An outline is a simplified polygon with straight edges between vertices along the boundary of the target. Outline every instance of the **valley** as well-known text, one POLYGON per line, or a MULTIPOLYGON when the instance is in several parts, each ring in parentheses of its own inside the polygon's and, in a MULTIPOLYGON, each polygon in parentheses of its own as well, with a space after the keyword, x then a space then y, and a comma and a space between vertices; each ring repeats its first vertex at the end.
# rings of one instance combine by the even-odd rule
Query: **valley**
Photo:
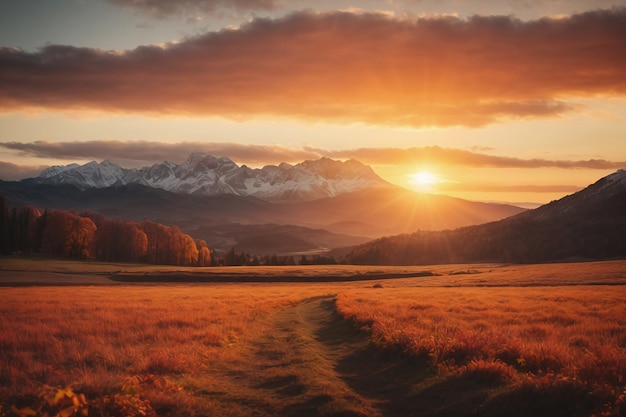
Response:
POLYGON ((78 212, 94 212, 114 219, 140 221, 148 220, 178 228, 195 238, 205 240, 212 248, 223 254, 231 249, 258 255, 290 255, 294 253, 324 253, 330 250, 352 247, 378 237, 425 230, 444 230, 498 220, 526 211, 513 205, 469 201, 443 195, 420 193, 392 185, 377 176, 370 167, 353 160, 343 162, 324 158, 294 165, 282 164, 253 170, 244 166, 240 167, 230 160, 200 153, 193 153, 180 164, 165 162, 137 170, 124 169, 108 161, 52 167, 43 171, 40 176, 20 181, 0 181, 0 194, 18 206, 31 205, 42 209, 57 209, 78 212))

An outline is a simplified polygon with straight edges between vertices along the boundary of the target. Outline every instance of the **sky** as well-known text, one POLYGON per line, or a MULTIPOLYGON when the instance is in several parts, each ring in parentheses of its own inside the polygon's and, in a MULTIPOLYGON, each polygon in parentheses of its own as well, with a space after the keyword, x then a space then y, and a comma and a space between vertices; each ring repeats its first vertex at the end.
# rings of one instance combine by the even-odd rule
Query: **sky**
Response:
POLYGON ((367 1, 245 0, 0 0, 0 180, 15 180, 36 176, 46 166, 109 160, 126 167, 140 167, 167 160, 180 163, 193 151, 203 151, 254 167, 328 157, 341 160, 356 159, 371 166, 384 179, 405 188, 451 195, 472 200, 545 203, 576 191, 626 165, 626 1, 598 0, 553 1, 549 0, 373 0, 367 1))

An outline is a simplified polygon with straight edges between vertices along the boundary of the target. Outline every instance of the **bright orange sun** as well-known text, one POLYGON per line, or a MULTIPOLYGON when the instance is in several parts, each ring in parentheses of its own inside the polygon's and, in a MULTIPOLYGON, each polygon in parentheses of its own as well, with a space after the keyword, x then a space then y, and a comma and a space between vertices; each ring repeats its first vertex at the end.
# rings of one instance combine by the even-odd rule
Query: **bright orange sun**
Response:
POLYGON ((440 182, 439 178, 434 174, 430 172, 426 171, 421 171, 411 175, 412 183, 416 185, 421 188, 428 188, 437 183, 440 182))
POLYGON ((435 190, 439 184, 446 181, 442 177, 438 175, 426 170, 421 171, 417 172, 410 175, 410 181, 413 186, 417 191, 426 192, 430 192, 435 190))
POLYGON ((411 175, 411 183, 418 189, 422 191, 428 191, 434 188, 438 183, 442 182, 441 178, 431 172, 427 171, 421 171, 411 175))

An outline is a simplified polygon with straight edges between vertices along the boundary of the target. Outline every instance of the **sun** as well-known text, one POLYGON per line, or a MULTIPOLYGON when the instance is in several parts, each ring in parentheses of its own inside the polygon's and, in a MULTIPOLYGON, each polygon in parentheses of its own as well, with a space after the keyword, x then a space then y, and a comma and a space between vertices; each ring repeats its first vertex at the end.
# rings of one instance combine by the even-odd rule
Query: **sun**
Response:
POLYGON ((440 183, 445 182, 439 175, 426 170, 423 170, 409 175, 410 178, 410 182, 417 191, 427 192, 434 191, 440 183))
POLYGON ((440 182, 439 178, 434 174, 428 171, 421 171, 411 175, 412 183, 416 185, 421 188, 428 188, 437 183, 440 182))

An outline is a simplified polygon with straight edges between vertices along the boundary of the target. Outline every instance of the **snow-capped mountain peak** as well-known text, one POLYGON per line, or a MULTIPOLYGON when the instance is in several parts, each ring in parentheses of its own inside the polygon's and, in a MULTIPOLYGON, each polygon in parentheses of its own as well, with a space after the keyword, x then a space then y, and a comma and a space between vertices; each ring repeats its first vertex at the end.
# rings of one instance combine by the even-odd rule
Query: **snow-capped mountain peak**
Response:
POLYGON ((105 159, 103 162, 99 163, 92 161, 83 165, 73 164, 66 166, 54 166, 44 170, 38 178, 42 182, 54 184, 71 184, 76 186, 80 189, 97 188, 109 187, 119 183, 122 179, 124 171, 121 167, 105 159))
POLYGON ((626 195, 626 170, 620 169, 615 172, 604 177, 577 192, 523 214, 523 215, 538 219, 547 218, 557 218, 574 213, 599 212, 606 212, 607 209, 617 207, 623 213, 623 208, 626 195))
POLYGON ((228 157, 219 157, 200 152, 194 152, 184 161, 178 164, 167 161, 138 169, 125 169, 107 160, 98 163, 93 161, 83 165, 72 164, 67 166, 57 166, 46 169, 37 178, 38 182, 56 184, 72 184, 80 189, 99 188, 130 184, 137 184, 179 193, 208 195, 229 194, 244 196, 252 196, 273 201, 310 200, 334 196, 348 192, 362 190, 370 187, 387 186, 387 182, 378 177, 371 168, 355 160, 351 160, 343 162, 325 158, 310 160, 294 165, 282 163, 277 166, 269 165, 259 169, 252 169, 246 166, 239 166, 228 157))
POLYGON ((604 179, 607 184, 609 184, 621 186, 626 186, 626 170, 624 169, 620 169, 614 173, 607 176, 604 179))
POLYGON ((48 167, 41 172, 39 176, 41 178, 49 178, 59 174, 60 173, 64 171, 80 167, 80 165, 75 163, 74 163, 64 166, 59 166, 57 165, 48 167))

